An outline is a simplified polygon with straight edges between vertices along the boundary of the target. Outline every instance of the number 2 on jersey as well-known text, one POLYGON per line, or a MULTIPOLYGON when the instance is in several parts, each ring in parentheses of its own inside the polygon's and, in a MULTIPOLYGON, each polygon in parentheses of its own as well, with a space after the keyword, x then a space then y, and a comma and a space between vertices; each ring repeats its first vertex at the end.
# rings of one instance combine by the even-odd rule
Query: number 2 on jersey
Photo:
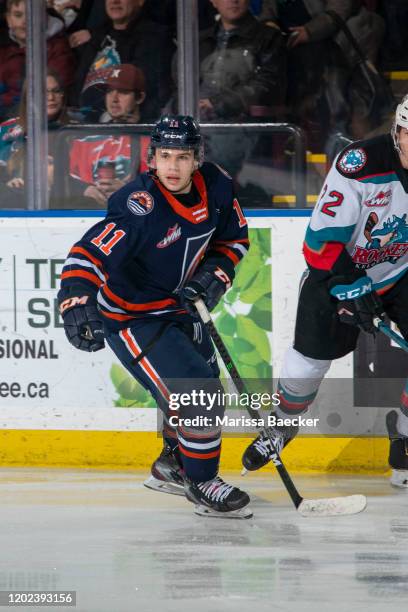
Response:
POLYGON ((116 230, 113 235, 108 241, 104 242, 104 240, 111 232, 117 225, 114 223, 108 223, 100 234, 91 240, 91 243, 98 247, 105 255, 110 255, 113 248, 126 233, 122 230, 116 230))
POLYGON ((329 193, 329 197, 334 198, 334 200, 327 201, 323 203, 321 208, 321 212, 329 216, 334 217, 336 216, 336 212, 332 210, 332 208, 340 206, 344 199, 344 195, 339 192, 334 190, 329 193))

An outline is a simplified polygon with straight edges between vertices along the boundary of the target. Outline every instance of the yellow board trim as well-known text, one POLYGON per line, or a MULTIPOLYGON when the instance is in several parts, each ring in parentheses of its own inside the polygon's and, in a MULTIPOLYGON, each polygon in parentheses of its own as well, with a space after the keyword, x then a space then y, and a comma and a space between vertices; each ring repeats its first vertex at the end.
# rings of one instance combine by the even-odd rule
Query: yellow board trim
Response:
MULTIPOLYGON (((162 440, 153 432, 66 431, 44 430, 0 430, 0 461, 2 466, 41 466, 116 469, 148 469, 162 448, 162 440)), ((388 440, 384 438, 346 438, 298 437, 284 452, 285 464, 289 470, 308 473, 315 472, 330 472, 383 473, 387 471, 388 440)), ((242 454, 251 438, 224 438, 222 445, 221 470, 240 470, 242 454)))
POLYGON ((384 75, 388 78, 395 81, 398 80, 402 81, 408 79, 408 71, 391 71, 389 72, 385 72, 384 75))
MULTIPOLYGON (((273 195, 272 198, 273 203, 283 203, 294 204, 296 201, 296 196, 294 195, 273 195)), ((306 197, 307 203, 311 203, 314 204, 317 200, 318 199, 318 195, 307 195, 306 197)))
POLYGON ((327 162, 327 155, 325 154, 314 154, 310 152, 306 154, 306 161, 309 163, 321 163, 326 164, 327 162))

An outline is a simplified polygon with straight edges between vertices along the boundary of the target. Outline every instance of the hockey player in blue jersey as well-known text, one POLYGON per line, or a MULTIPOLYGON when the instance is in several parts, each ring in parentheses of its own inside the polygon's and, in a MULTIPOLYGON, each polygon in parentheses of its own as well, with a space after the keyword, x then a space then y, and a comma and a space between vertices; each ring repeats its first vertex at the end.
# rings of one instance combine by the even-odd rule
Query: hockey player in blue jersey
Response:
POLYGON ((237 265, 249 248, 247 224, 235 195, 231 178, 216 165, 204 162, 202 138, 198 125, 190 116, 163 116, 153 129, 148 154, 149 169, 110 197, 106 217, 90 229, 70 250, 62 272, 59 302, 67 339, 77 348, 87 351, 102 350, 105 341, 132 375, 151 392, 164 414, 164 450, 152 466, 152 476, 147 483, 150 488, 184 494, 196 507, 197 513, 244 518, 251 516, 248 495, 223 481, 218 475, 221 446, 221 430, 214 422, 204 427, 174 426, 174 419, 170 419, 169 398, 177 381, 200 380, 200 385, 213 391, 222 390, 213 344, 195 311, 194 300, 201 297, 212 310, 233 281, 237 265))
MULTIPOLYGON (((316 396, 321 382, 329 368, 332 360, 343 356, 354 350, 360 330, 376 334, 373 319, 387 314, 398 326, 403 337, 408 341, 408 95, 397 107, 392 133, 351 144, 338 156, 327 176, 307 230, 303 250, 308 269, 302 280, 298 305, 294 341, 285 354, 279 382, 280 404, 276 411, 280 418, 292 419, 292 426, 271 429, 271 434, 279 451, 297 435, 296 417, 305 412, 316 396)), ((392 470, 391 483, 396 486, 408 487, 408 381, 401 397, 400 410, 387 413, 386 421, 390 439, 389 463, 392 470)), ((260 434, 247 448, 242 459, 246 470, 256 470, 270 462, 271 452, 269 438, 260 434)))

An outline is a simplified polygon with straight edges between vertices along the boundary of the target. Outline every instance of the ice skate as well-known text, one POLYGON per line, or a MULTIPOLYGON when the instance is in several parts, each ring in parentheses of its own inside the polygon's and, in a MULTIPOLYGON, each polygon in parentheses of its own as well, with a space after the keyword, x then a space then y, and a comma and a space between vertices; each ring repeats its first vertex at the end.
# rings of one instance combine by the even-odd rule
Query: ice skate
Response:
POLYGON ((393 410, 388 413, 386 417, 386 423, 390 441, 389 464, 392 469, 392 473, 390 481, 392 485, 401 488, 408 488, 408 439, 400 434, 397 429, 397 424, 398 416, 397 411, 393 410))
POLYGON ((222 518, 235 518, 242 519, 252 517, 253 513, 248 506, 250 499, 248 495, 235 486, 227 484, 219 477, 215 477, 214 479, 203 482, 195 482, 185 479, 185 494, 188 500, 195 504, 195 513, 201 516, 208 516, 222 518))
POLYGON ((272 450, 269 436, 271 437, 276 450, 280 454, 282 450, 298 433, 298 426, 288 426, 286 427, 269 427, 262 431, 248 447, 243 454, 242 461, 245 470, 250 471, 258 470, 268 464, 271 459, 272 450))
POLYGON ((151 468, 151 475, 143 484, 148 488, 160 492, 184 496, 184 479, 182 469, 175 455, 170 446, 166 444, 163 449, 160 455, 153 464, 151 468))

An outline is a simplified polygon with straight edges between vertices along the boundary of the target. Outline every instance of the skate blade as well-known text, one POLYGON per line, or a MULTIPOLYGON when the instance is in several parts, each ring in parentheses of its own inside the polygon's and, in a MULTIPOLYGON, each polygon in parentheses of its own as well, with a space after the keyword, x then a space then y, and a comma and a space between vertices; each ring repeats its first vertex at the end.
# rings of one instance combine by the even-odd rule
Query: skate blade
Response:
POLYGON ((398 470, 394 469, 393 468, 392 473, 390 480, 391 485, 398 488, 407 489, 408 487, 408 470, 398 470))
POLYGON ((221 512, 213 510, 203 505, 199 504, 194 506, 194 511, 196 515, 203 516, 214 518, 229 519, 247 519, 252 517, 253 513, 251 509, 247 506, 238 510, 234 511, 225 512, 221 512))
POLYGON ((165 493, 182 496, 185 496, 184 487, 175 483, 171 483, 159 480, 153 476, 151 476, 145 481, 144 481, 143 485, 148 488, 155 491, 165 493))

